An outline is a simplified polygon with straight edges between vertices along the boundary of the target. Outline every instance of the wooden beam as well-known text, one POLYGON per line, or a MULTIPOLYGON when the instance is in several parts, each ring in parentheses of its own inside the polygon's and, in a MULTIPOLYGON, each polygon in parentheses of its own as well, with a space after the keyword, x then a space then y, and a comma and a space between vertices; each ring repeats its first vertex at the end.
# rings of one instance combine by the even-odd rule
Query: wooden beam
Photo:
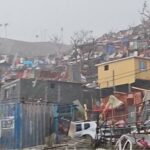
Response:
POLYGON ((131 88, 136 90, 145 91, 150 91, 150 90, 142 88, 132 86, 131 88))
POLYGON ((116 91, 114 91, 114 95, 115 93, 118 94, 125 94, 123 95, 127 94, 128 94, 128 93, 116 91))

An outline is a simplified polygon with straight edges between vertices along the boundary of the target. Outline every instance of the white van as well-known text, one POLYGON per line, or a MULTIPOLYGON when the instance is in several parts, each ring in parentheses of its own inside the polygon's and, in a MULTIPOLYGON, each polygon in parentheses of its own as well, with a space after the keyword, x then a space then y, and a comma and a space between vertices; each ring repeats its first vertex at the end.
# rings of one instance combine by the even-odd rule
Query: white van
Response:
POLYGON ((113 133, 111 129, 112 128, 103 128, 99 129, 99 133, 97 136, 96 131, 97 126, 96 121, 78 121, 76 122, 71 122, 70 124, 70 128, 68 133, 68 137, 69 136, 73 138, 78 137, 83 137, 87 139, 90 139, 92 143, 93 140, 100 139, 100 137, 104 137, 108 140, 110 140, 110 139, 113 135, 113 133))
POLYGON ((69 136, 73 138, 78 137, 90 137, 91 139, 95 139, 96 135, 96 129, 97 125, 95 121, 78 121, 74 122, 71 122, 70 124, 70 128, 68 133, 68 137, 69 136))

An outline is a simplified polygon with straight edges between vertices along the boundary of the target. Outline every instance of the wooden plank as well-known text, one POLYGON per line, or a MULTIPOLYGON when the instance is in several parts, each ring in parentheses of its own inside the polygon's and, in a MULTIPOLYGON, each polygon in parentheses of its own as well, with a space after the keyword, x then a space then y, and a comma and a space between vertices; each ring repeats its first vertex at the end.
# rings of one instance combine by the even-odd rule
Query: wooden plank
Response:
POLYGON ((142 91, 150 91, 150 90, 142 88, 132 86, 131 88, 134 89, 142 91))

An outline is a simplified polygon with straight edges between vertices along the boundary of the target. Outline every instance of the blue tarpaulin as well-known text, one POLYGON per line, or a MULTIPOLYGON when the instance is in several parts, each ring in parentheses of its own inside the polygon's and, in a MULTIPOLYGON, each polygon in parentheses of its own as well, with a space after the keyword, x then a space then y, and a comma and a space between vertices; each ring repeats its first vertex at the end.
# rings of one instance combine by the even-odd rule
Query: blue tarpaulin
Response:
POLYGON ((27 60, 22 63, 28 67, 32 67, 33 63, 32 61, 27 60))
POLYGON ((124 37, 123 39, 122 37, 122 42, 124 46, 129 47, 129 41, 128 37, 124 37))
POLYGON ((106 50, 108 54, 111 54, 115 52, 116 50, 116 49, 113 43, 108 43, 106 46, 106 50))

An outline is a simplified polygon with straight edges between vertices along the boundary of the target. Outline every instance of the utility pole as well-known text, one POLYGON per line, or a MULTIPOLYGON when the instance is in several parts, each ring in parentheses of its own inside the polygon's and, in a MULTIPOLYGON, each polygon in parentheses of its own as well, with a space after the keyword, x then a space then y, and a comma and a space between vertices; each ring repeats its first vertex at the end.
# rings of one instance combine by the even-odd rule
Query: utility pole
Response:
POLYGON ((102 97, 101 88, 99 88, 99 95, 100 99, 99 100, 101 105, 102 100, 101 99, 102 97))
POLYGON ((113 69, 113 90, 115 91, 116 90, 115 87, 115 71, 113 69))
MULTIPOLYGON (((4 25, 0 24, 0 28, 1 27, 4 25)), ((1 33, 0 36, 1 38, 1 33)))
POLYGON ((7 29, 8 23, 5 23, 4 26, 5 34, 5 38, 7 38, 7 29))
POLYGON ((63 41, 64 36, 63 38, 64 34, 64 30, 62 26, 61 28, 61 42, 63 45, 64 39, 63 41))
POLYGON ((37 42, 39 42, 39 35, 37 33, 35 36, 37 42))

